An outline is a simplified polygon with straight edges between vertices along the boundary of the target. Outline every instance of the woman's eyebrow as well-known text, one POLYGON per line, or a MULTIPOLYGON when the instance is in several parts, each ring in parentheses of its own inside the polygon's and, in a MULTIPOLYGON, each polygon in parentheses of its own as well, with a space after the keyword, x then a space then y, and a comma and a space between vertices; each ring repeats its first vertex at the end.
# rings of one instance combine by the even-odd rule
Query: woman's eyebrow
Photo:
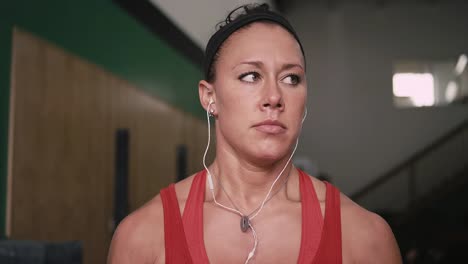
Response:
POLYGON ((302 69, 303 70, 304 70, 302 65, 293 63, 287 63, 289 64, 284 64, 281 69, 284 70, 288 70, 292 68, 298 67, 302 69))
POLYGON ((245 61, 241 62, 233 67, 233 69, 234 69, 239 66, 245 64, 254 66, 258 68, 262 68, 264 64, 262 63, 264 62, 258 61, 245 61))
MULTIPOLYGON (((239 66, 242 65, 250 65, 254 66, 258 68, 262 68, 264 65, 264 63, 260 61, 243 61, 233 67, 232 69, 234 69, 239 66)), ((304 70, 302 65, 295 63, 287 63, 282 65, 281 70, 288 70, 292 68, 298 67, 304 70)))

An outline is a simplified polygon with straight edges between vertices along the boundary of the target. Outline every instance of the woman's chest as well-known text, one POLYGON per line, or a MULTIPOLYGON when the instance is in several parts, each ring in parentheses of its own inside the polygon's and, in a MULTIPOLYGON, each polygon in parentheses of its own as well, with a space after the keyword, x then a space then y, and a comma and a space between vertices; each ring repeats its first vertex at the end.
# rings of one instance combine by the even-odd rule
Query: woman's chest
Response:
POLYGON ((244 233, 241 228, 241 216, 224 212, 216 212, 216 216, 211 215, 209 210, 206 212, 203 227, 203 241, 206 253, 211 263, 244 263, 250 253, 254 255, 249 263, 296 263, 300 252, 302 235, 302 222, 300 208, 292 208, 281 213, 274 210, 265 210, 262 214, 251 220, 251 227, 244 233))

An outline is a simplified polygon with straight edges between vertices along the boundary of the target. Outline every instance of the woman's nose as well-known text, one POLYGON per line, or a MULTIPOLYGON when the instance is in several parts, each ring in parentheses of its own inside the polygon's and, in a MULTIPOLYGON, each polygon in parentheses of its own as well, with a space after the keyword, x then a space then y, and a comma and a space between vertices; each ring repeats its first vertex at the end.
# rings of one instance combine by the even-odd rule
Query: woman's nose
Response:
POLYGON ((276 109, 282 111, 284 108, 284 103, 281 91, 279 86, 275 83, 274 83, 267 88, 266 89, 266 93, 264 101, 262 105, 262 108, 266 110, 267 108, 276 109))

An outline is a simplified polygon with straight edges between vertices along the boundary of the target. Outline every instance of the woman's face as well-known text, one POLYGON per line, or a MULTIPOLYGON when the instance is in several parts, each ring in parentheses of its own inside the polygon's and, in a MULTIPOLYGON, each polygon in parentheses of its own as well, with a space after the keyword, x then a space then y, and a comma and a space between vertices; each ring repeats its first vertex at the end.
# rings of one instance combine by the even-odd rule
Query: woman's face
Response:
POLYGON ((299 44, 291 34, 279 25, 268 23, 256 22, 245 28, 240 30, 230 36, 221 49, 215 70, 216 76, 212 86, 212 97, 215 102, 212 106, 215 110, 218 148, 243 157, 250 161, 269 164, 284 157, 289 154, 301 130, 301 123, 304 113, 307 91, 304 60, 299 44))

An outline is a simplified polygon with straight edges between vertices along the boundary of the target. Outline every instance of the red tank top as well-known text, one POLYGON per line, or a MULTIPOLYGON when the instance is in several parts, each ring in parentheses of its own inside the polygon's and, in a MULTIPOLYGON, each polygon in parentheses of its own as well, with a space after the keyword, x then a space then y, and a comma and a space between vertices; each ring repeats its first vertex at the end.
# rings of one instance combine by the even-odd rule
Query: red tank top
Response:
MULTIPOLYGON (((332 185, 326 182, 325 218, 322 217, 318 199, 310 177, 298 169, 302 211, 302 235, 298 263, 329 264, 342 264, 342 258, 340 204, 340 192, 332 185)), ((180 214, 180 210, 175 191, 174 183, 160 192, 163 205, 164 215, 165 249, 166 263, 201 263, 208 264, 209 260, 207 255, 203 238, 203 205, 205 197, 206 171, 202 170, 194 177, 182 218, 180 214)))

